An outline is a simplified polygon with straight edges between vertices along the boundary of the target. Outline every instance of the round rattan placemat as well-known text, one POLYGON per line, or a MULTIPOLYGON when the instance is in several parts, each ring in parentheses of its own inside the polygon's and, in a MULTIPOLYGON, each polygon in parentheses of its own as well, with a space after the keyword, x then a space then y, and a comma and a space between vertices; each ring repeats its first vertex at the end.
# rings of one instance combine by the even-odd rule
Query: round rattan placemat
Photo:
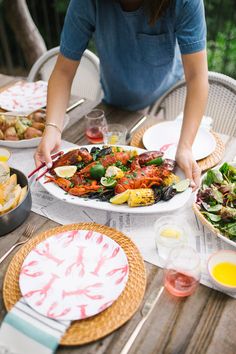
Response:
POLYGON ((8 312, 21 297, 19 286, 19 273, 23 262, 28 253, 39 243, 49 237, 61 232, 65 231, 82 229, 85 230, 93 230, 105 234, 114 240, 122 247, 126 254, 129 264, 129 277, 125 289, 117 300, 109 308, 97 315, 87 319, 73 322, 61 340, 60 344, 65 345, 78 345, 92 342, 105 336, 121 326, 130 319, 139 307, 144 295, 146 283, 146 274, 144 262, 139 251, 135 245, 130 239, 120 232, 112 228, 94 223, 80 223, 54 228, 39 234, 25 244, 12 259, 6 273, 3 286, 3 297, 5 306, 8 312))
MULTIPOLYGON (((213 167, 218 164, 221 160, 224 154, 225 148, 225 146, 223 142, 217 133, 211 131, 216 141, 216 148, 212 154, 201 160, 197 161, 199 166, 203 172, 213 167)), ((146 130, 152 126, 154 124, 150 125, 145 125, 134 134, 129 145, 145 149, 144 144, 143 146, 142 138, 146 130)))

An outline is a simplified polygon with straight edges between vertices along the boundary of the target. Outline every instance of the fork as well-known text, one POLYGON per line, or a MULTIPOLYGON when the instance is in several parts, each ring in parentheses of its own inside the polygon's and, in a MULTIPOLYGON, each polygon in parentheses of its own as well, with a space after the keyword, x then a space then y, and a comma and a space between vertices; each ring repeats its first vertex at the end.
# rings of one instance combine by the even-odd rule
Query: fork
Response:
POLYGON ((26 243, 30 238, 34 232, 35 230, 35 226, 28 224, 25 230, 24 231, 21 236, 25 237, 25 239, 21 241, 14 244, 0 259, 0 264, 4 261, 7 256, 17 247, 26 243))

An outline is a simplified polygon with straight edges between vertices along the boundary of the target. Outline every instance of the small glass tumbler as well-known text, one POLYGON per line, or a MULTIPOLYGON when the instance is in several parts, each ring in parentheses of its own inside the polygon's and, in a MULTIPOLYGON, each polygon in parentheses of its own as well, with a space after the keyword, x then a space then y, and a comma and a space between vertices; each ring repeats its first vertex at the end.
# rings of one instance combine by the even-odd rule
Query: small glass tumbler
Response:
POLYGON ((127 129, 124 125, 118 124, 109 124, 103 129, 103 133, 104 143, 110 145, 125 145, 126 143, 127 129))
POLYGON ((6 162, 10 159, 11 153, 8 149, 4 148, 0 148, 0 162, 6 162))
POLYGON ((104 111, 100 109, 93 109, 92 111, 85 116, 86 122, 86 131, 85 133, 87 138, 90 143, 96 144, 103 143, 103 134, 102 132, 105 127, 106 129, 107 123, 104 111))
POLYGON ((195 291, 199 283, 201 274, 201 263, 199 254, 192 248, 188 246, 178 246, 171 251, 165 265, 164 272, 164 285, 167 290, 173 295, 179 297, 186 297, 192 295, 195 291))
POLYGON ((188 244, 188 238, 186 226, 187 225, 183 226, 183 222, 177 217, 168 217, 165 216, 158 218, 154 225, 155 235, 155 241, 159 257, 162 262, 166 261, 171 250, 175 247, 188 244))

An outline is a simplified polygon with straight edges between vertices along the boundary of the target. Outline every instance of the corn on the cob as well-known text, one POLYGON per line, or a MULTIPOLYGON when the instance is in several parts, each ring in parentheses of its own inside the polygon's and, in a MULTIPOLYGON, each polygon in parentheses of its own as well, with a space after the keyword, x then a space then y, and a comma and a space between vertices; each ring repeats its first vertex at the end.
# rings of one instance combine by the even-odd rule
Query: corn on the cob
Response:
POLYGON ((170 186, 170 185, 178 183, 180 180, 180 178, 176 175, 173 173, 169 173, 171 174, 167 177, 163 179, 163 182, 164 186, 170 186))
POLYGON ((155 200, 154 197, 154 193, 152 189, 150 188, 142 188, 138 189, 130 190, 130 194, 129 196, 128 203, 129 207, 133 207, 150 205, 154 204, 155 200))

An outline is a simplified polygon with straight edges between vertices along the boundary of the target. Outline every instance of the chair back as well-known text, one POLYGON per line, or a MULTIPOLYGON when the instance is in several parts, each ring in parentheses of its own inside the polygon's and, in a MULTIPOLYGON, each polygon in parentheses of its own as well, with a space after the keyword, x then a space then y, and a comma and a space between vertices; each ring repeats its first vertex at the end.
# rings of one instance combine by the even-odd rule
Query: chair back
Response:
MULTIPOLYGON (((220 133, 232 136, 236 136, 236 80, 222 74, 213 72, 209 72, 209 93, 207 105, 205 113, 206 116, 210 116, 213 120, 213 130, 220 133)), ((182 80, 175 85, 158 100, 149 110, 149 114, 153 116, 158 114, 161 110, 165 120, 174 120, 184 109, 186 93, 186 84, 184 80, 182 80)))
MULTIPOLYGON (((103 95, 101 86, 100 81, 100 73, 99 60, 97 56, 89 50, 85 50, 85 51, 82 57, 72 85, 71 93, 72 95, 86 98, 97 103, 101 101, 103 95)), ((38 59, 32 67, 28 75, 27 81, 31 82, 35 81, 39 79, 46 81, 48 81, 54 67, 60 50, 59 46, 49 50, 38 59)))

